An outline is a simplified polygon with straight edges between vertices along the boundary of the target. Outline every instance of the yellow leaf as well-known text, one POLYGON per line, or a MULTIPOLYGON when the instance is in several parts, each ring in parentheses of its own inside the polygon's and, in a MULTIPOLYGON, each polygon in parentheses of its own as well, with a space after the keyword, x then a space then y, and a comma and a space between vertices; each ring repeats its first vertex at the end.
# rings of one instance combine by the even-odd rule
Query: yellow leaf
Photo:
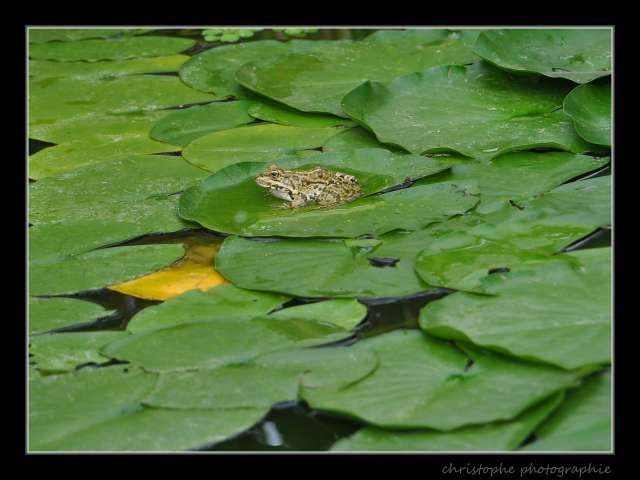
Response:
POLYGON ((213 268, 214 259, 220 247, 221 241, 219 240, 205 242, 201 239, 188 241, 185 245, 186 249, 185 256, 177 263, 166 269, 152 273, 143 277, 109 287, 109 289, 136 297, 151 300, 165 300, 191 290, 197 289, 204 291, 222 284, 229 282, 213 268))

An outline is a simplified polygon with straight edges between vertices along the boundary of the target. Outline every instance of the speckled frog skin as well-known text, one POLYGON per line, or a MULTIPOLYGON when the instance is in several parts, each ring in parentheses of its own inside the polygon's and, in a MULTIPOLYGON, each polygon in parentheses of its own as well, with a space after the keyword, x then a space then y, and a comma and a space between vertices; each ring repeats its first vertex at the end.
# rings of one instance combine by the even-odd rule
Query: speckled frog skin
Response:
POLYGON ((359 197, 362 191, 355 176, 339 172, 335 172, 319 168, 308 171, 285 170, 272 163, 255 178, 257 184, 269 190, 271 194, 285 201, 284 207, 295 208, 300 208, 312 203, 325 207, 330 207, 350 202, 359 197))

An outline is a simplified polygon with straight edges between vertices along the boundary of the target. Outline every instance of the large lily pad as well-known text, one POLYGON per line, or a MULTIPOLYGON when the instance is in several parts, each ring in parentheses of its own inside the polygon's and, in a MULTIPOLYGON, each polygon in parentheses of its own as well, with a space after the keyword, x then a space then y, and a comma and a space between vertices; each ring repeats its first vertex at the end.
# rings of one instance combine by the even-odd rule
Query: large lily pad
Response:
POLYGON ((230 129, 250 123, 255 120, 249 114, 249 109, 253 103, 248 101, 213 103, 202 106, 194 106, 187 109, 172 112, 156 123, 150 133, 151 137, 160 141, 175 145, 185 146, 198 138, 213 132, 230 129))
POLYGON ((586 83, 598 77, 610 75, 612 66, 612 29, 605 28, 519 29, 501 29, 484 31, 479 37, 474 47, 475 54, 500 67, 513 72, 532 73, 539 73, 548 77, 568 79, 578 83, 586 83))
POLYGON ((611 94, 611 83, 591 83, 577 87, 568 94, 563 103, 564 112, 572 118, 577 132, 587 141, 601 145, 611 145, 612 139, 611 94))
POLYGON ((353 299, 330 299, 324 301, 301 305, 278 310, 270 315, 274 318, 285 319, 292 319, 301 318, 323 322, 327 322, 341 327, 347 330, 351 330, 364 319, 367 314, 367 308, 362 304, 353 299))
POLYGON ((535 432, 537 440, 523 448, 526 451, 610 451, 612 447, 612 420, 611 413, 612 403, 611 374, 609 370, 587 378, 582 386, 568 393, 567 398, 558 411, 535 432))
POLYGON ((404 150, 388 145, 383 144, 378 141, 375 136, 366 129, 359 127, 350 128, 328 139, 322 147, 324 152, 345 151, 353 150, 363 148, 382 148, 399 153, 404 153, 404 150))
POLYGON ((287 401, 297 401, 300 388, 344 388, 369 374, 379 366, 376 355, 367 351, 355 351, 350 348, 338 347, 336 348, 313 348, 273 353, 259 357, 252 361, 192 372, 175 372, 161 375, 157 386, 145 399, 145 404, 161 407, 182 409, 189 408, 205 409, 210 408, 267 408, 276 403, 287 401))
POLYGON ((349 437, 338 441, 331 447, 332 451, 452 451, 460 452, 479 451, 507 451, 516 449, 529 435, 549 414, 555 410, 562 401, 563 393, 559 393, 524 412, 515 419, 510 421, 488 423, 483 425, 463 427, 449 432, 444 432, 432 430, 398 431, 369 427, 365 427, 349 437))
POLYGON ((93 63, 79 62, 68 63, 62 62, 33 60, 29 61, 29 76, 34 80, 41 81, 48 78, 69 78, 79 80, 108 80, 122 76, 136 74, 176 72, 184 62, 191 57, 184 55, 171 55, 169 56, 145 58, 117 61, 97 62, 93 63))
POLYGON ((350 203, 331 208, 319 208, 314 204, 298 209, 285 209, 282 201, 272 196, 255 182, 255 176, 266 167, 264 163, 245 163, 229 166, 184 193, 180 202, 180 214, 183 218, 197 222, 210 229, 229 233, 258 236, 333 237, 352 237, 364 234, 381 234, 394 229, 415 229, 466 211, 477 203, 472 183, 444 183, 410 188, 374 196, 369 195, 411 179, 420 178, 449 168, 449 163, 417 156, 393 156, 390 152, 380 149, 365 149, 355 151, 314 155, 306 158, 292 158, 277 160, 281 168, 310 169, 316 166, 355 175, 363 191, 363 196, 350 203))
POLYGON ((115 222, 149 223, 155 226, 151 231, 169 231, 184 228, 185 223, 178 220, 174 205, 177 200, 176 194, 207 174, 203 171, 189 164, 179 157, 165 156, 130 156, 125 159, 94 164, 42 179, 29 187, 30 204, 29 221, 35 225, 52 222, 96 221, 101 220, 115 222))
POLYGON ((297 151, 318 148, 328 139, 343 130, 337 127, 306 128, 271 124, 259 124, 211 133, 197 139, 188 145, 183 152, 183 156, 191 163, 210 172, 214 172, 233 164, 243 162, 265 162, 275 160, 283 156, 297 151))
POLYGON ((184 38, 164 36, 122 36, 103 39, 91 39, 67 42, 52 42, 30 45, 29 52, 29 57, 34 59, 62 61, 88 61, 111 60, 123 60, 133 58, 165 56, 182 52, 196 44, 194 40, 184 38))
POLYGON ((474 363, 469 369, 464 369, 469 358, 450 344, 431 339, 418 331, 399 330, 358 342, 351 349, 373 351, 378 357, 381 365, 373 373, 360 381, 339 389, 329 387, 312 389, 303 387, 302 396, 312 408, 351 416, 365 421, 370 424, 387 428, 431 428, 448 431, 467 425, 516 418, 521 412, 552 394, 575 384, 579 374, 555 368, 526 363, 466 347, 467 351, 474 363))
POLYGON ((279 319, 264 315, 241 317, 234 315, 206 322, 182 324, 174 327, 142 332, 135 334, 106 346, 103 350, 104 354, 112 358, 123 359, 152 371, 169 371, 199 368, 213 368, 228 364, 248 361, 262 354, 304 346, 321 344, 346 338, 350 335, 346 330, 330 323, 298 318, 292 319, 279 319))
POLYGON ((187 410, 147 408, 140 405, 139 399, 152 388, 157 376, 127 367, 116 366, 107 368, 81 370, 76 373, 44 377, 30 376, 30 422, 29 449, 39 451, 139 451, 180 450, 201 447, 217 442, 242 431, 254 424, 266 413, 264 409, 187 410))
POLYGON ((60 144, 43 149, 29 157, 29 177, 35 179, 59 174, 83 166, 103 162, 123 159, 136 154, 151 154, 164 152, 177 151, 180 147, 166 144, 149 138, 149 131, 154 123, 166 116, 166 112, 136 112, 131 114, 96 116, 88 118, 72 118, 68 121, 32 127, 30 131, 30 137, 41 140, 60 144))
POLYGON ((307 53, 293 53, 286 55, 272 56, 245 64, 236 72, 236 79, 245 87, 302 111, 331 113, 340 116, 346 116, 339 101, 350 91, 367 80, 388 81, 401 75, 438 65, 471 63, 476 58, 471 49, 471 45, 445 30, 440 30, 439 40, 435 42, 431 35, 416 41, 407 41, 404 32, 386 32, 387 42, 352 42, 338 43, 307 53), (398 41, 390 41, 393 36, 398 36, 398 41))
POLYGON ((233 96, 237 98, 255 97, 250 92, 244 89, 235 81, 235 71, 245 63, 263 58, 275 56, 287 52, 298 52, 326 48, 336 42, 295 40, 284 43, 272 40, 263 40, 213 48, 192 57, 180 70, 180 76, 183 82, 193 88, 205 92, 210 92, 220 97, 233 96))
POLYGON ((347 94, 342 101, 342 107, 349 116, 371 129, 381 142, 400 146, 413 153, 453 151, 472 157, 489 159, 503 152, 541 147, 548 147, 580 153, 588 151, 591 147, 576 134, 571 121, 559 108, 569 88, 563 83, 533 79, 517 79, 495 68, 481 62, 468 66, 441 66, 399 77, 389 83, 367 82, 347 94))
POLYGON ((517 200, 542 194, 573 178, 605 166, 609 161, 609 157, 595 157, 564 152, 547 152, 543 153, 525 152, 511 152, 499 156, 488 162, 455 162, 449 171, 423 182, 450 181, 464 181, 475 180, 478 184, 481 201, 476 210, 481 213, 489 212, 498 208, 508 200, 517 200))
POLYGON ((83 117, 108 113, 123 113, 139 111, 155 110, 191 104, 209 102, 217 98, 212 95, 196 91, 186 86, 177 77, 156 75, 131 75, 109 80, 89 81, 72 79, 50 78, 30 82, 29 101, 29 126, 53 123, 71 117, 83 117))
POLYGON ((149 307, 136 315, 128 324, 127 330, 134 333, 170 327, 188 323, 215 321, 219 319, 229 319, 235 316, 247 317, 268 313, 279 305, 287 301, 288 297, 272 294, 244 290, 231 285, 222 285, 206 292, 192 291, 173 298, 156 306, 149 307))
POLYGON ((46 331, 79 323, 88 322, 102 316, 106 316, 113 312, 106 311, 99 305, 80 300, 68 298, 41 298, 30 297, 28 307, 28 330, 30 335, 46 331))
POLYGON ((444 338, 469 340, 476 344, 523 358, 545 362, 569 369, 596 364, 608 364, 611 360, 611 248, 602 248, 594 250, 561 255, 544 260, 519 264, 509 273, 489 275, 484 281, 487 291, 498 296, 490 296, 459 292, 427 305, 420 313, 420 325, 429 334, 444 338))
POLYGON ((109 420, 116 418, 137 404, 138 400, 152 389, 156 381, 157 375, 120 366, 106 368, 81 370, 77 373, 42 377, 31 376, 29 380, 29 402, 30 406, 29 425, 29 446, 31 450, 45 450, 66 436, 109 420))
POLYGON ((60 259, 55 257, 45 257, 30 259, 29 270, 29 294, 34 295, 72 294, 81 291, 101 288, 120 283, 149 273, 167 266, 181 258, 184 253, 182 245, 148 245, 117 247, 101 249, 60 259))
POLYGON ((100 364, 110 360, 99 353, 101 347, 127 334, 126 332, 112 331, 93 331, 89 332, 57 333, 31 337, 29 350, 31 357, 30 361, 35 362, 39 371, 50 373, 62 373, 70 371, 81 365, 91 363, 100 364))

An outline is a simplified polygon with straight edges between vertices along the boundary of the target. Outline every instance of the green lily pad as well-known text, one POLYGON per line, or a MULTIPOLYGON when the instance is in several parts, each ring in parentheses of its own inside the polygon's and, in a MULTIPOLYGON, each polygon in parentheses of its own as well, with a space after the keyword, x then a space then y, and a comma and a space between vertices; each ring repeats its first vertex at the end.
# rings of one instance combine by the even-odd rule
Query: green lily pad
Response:
POLYGON ((374 427, 365 427, 349 437, 340 440, 331 447, 332 451, 455 451, 463 452, 474 451, 506 451, 513 450, 519 446, 540 423, 556 409, 563 399, 563 393, 559 393, 537 405, 528 409, 513 420, 509 421, 488 423, 483 425, 463 427, 449 432, 444 432, 432 430, 402 431, 382 429, 374 427))
POLYGON ((242 162, 268 162, 297 151, 318 148, 328 139, 343 130, 339 127, 306 128, 271 124, 259 124, 211 133, 195 140, 184 149, 183 156, 191 163, 210 172, 214 172, 230 165, 242 162))
POLYGON ((267 103, 254 103, 249 110, 249 114, 253 117, 262 120, 283 125, 303 127, 314 127, 318 128, 322 127, 341 126, 355 126, 355 122, 328 114, 302 112, 281 104, 273 102, 267 103))
POLYGON ((84 369, 72 374, 68 374, 29 378, 29 446, 31 450, 46 450, 53 447, 67 436, 113 419, 130 411, 142 396, 150 392, 156 382, 157 375, 128 367, 114 366, 109 368, 84 369))
POLYGON ((573 119, 575 128, 579 135, 589 142, 601 145, 611 145, 612 139, 611 94, 611 83, 590 83, 575 88, 566 96, 563 104, 564 112, 573 119))
POLYGON ((108 362, 108 358, 100 355, 99 351, 101 347, 127 334, 126 332, 112 331, 92 331, 88 332, 56 333, 31 337, 29 353, 33 356, 30 360, 36 362, 38 370, 50 373, 62 373, 70 371, 81 365, 89 363, 101 363, 108 362))
POLYGON ((611 379, 610 371, 606 371, 587 378, 582 386, 568 393, 567 398, 558 411, 543 424, 535 433, 537 440, 521 450, 526 451, 612 451, 612 402, 611 379))
POLYGON ((322 147, 324 152, 346 151, 364 148, 380 148, 399 153, 405 153, 403 149, 399 149, 392 146, 383 144, 378 141, 373 134, 361 127, 350 128, 333 136, 326 141, 322 147))
POLYGON ((100 249, 85 253, 75 255, 62 259, 54 257, 44 257, 29 260, 29 294, 37 295, 69 294, 92 289, 97 289, 121 283, 144 275, 168 266, 181 258, 185 254, 182 245, 148 245, 117 247, 100 249))
POLYGON ((508 151, 548 147, 580 153, 588 151, 591 147, 577 135, 569 117, 558 110, 568 89, 563 83, 533 79, 515 79, 498 69, 479 62, 470 66, 441 66, 399 77, 389 83, 367 82, 345 95, 341 106, 349 116, 371 129, 379 141, 402 147, 413 153, 453 151, 472 157, 488 159, 508 151))
POLYGON ((102 353, 112 358, 127 360, 148 370, 161 372, 199 368, 213 368, 228 364, 248 361, 262 354, 305 346, 317 345, 349 337, 349 333, 340 327, 328 323, 302 319, 279 319, 263 315, 245 317, 231 316, 208 322, 183 324, 159 330, 141 332, 110 344, 103 349, 102 353))
POLYGON ((68 78, 51 78, 31 81, 29 87, 29 125, 33 126, 53 123, 73 117, 83 117, 113 113, 122 113, 163 109, 167 108, 216 100, 214 96, 196 91, 186 86, 177 78, 171 76, 153 75, 131 75, 108 80, 91 81, 68 78))
POLYGON ((163 156, 130 156, 124 159, 98 163, 79 168, 54 176, 41 179, 29 187, 29 219, 34 225, 53 222, 99 221, 146 223, 154 231, 170 231, 185 228, 185 224, 177 216, 175 205, 178 199, 175 194, 204 177, 206 173, 184 161, 181 157, 163 156))
POLYGON ((122 76, 135 74, 175 72, 191 57, 184 55, 171 55, 167 56, 115 61, 97 62, 93 63, 79 62, 70 63, 62 62, 33 60, 29 61, 29 75, 31 79, 39 81, 50 78, 68 78, 78 80, 109 80, 122 76))
POLYGON ((248 101, 238 101, 234 102, 213 103, 202 106, 194 106, 187 109, 174 111, 156 123, 150 133, 151 138, 174 145, 186 146, 194 140, 210 133, 229 129, 250 123, 255 120, 249 115, 249 109, 253 103, 248 101))
POLYGON ((204 292, 194 290, 172 298, 159 305, 149 307, 134 316, 127 326, 127 330, 134 333, 170 327, 188 323, 215 321, 219 319, 228 319, 235 316, 245 317, 258 315, 267 313, 288 300, 286 296, 242 290, 232 285, 222 285, 204 292))
POLYGON ((291 158, 278 160, 278 166, 287 169, 310 169, 316 166, 355 175, 363 192, 361 197, 352 202, 332 208, 319 208, 314 204, 298 209, 286 209, 281 201, 255 183, 255 176, 265 168, 265 163, 243 163, 230 166, 209 177, 199 185, 185 191, 180 202, 180 214, 183 218, 197 222, 210 229, 229 233, 258 236, 335 237, 353 237, 367 233, 380 234, 397 228, 414 229, 464 212, 478 203, 471 183, 444 183, 404 189, 375 196, 369 195, 411 179, 420 178, 449 168, 449 163, 422 157, 406 155, 394 157, 390 152, 380 149, 363 149, 355 151, 321 154, 305 158, 291 158))
POLYGON ((68 298, 38 298, 30 297, 28 307, 28 325, 29 335, 71 325, 90 321, 102 316, 106 316, 112 313, 111 311, 106 311, 99 305, 85 301, 68 298))
POLYGON ((197 90, 214 93, 216 96, 223 97, 233 96, 237 98, 245 98, 255 96, 243 88, 235 81, 235 73, 238 68, 248 62, 289 52, 311 50, 325 48, 335 42, 296 40, 284 43, 272 40, 261 40, 209 49, 192 57, 190 61, 186 62, 180 71, 180 77, 185 84, 197 90))
POLYGON ((357 418, 378 427, 407 429, 428 428, 448 431, 467 425, 514 419, 523 411, 554 393, 576 384, 579 375, 574 372, 513 360, 506 357, 465 347, 474 364, 465 370, 468 359, 462 352, 449 344, 432 339, 415 330, 398 330, 358 342, 351 349, 375 352, 381 364, 372 374, 344 388, 302 388, 302 397, 312 408, 357 418))
POLYGON ((612 67, 612 29, 602 28, 523 29, 501 29, 484 31, 479 37, 474 47, 474 52, 479 56, 500 67, 513 72, 537 73, 554 78, 565 78, 578 83, 585 83, 602 76, 610 75, 612 67))
POLYGON ((204 369, 193 372, 175 372, 161 375, 155 390, 145 398, 145 404, 160 407, 181 409, 260 408, 268 408, 277 403, 287 401, 297 401, 300 388, 344 388, 369 374, 377 368, 378 362, 376 355, 366 351, 354 351, 350 348, 340 347, 334 348, 312 348, 273 353, 259 357, 251 361, 228 365, 213 369, 204 369))
POLYGON ((490 296, 459 292, 429 304, 421 310, 420 325, 429 334, 448 339, 468 340, 479 345, 526 359, 545 362, 569 369, 596 364, 608 364, 611 360, 611 248, 600 248, 586 254, 580 252, 555 256, 543 261, 535 261, 519 264, 510 273, 489 275, 483 282, 487 291, 498 296, 490 296))
POLYGON ((195 44, 194 40, 184 38, 164 36, 124 36, 104 39, 93 39, 65 42, 51 42, 29 45, 29 57, 35 59, 68 62, 79 61, 122 60, 134 58, 163 56, 175 54, 185 51, 195 44))
POLYGON ((29 177, 35 179, 56 175, 83 166, 108 161, 121 160, 136 154, 152 154, 179 150, 179 147, 149 139, 149 131, 154 123, 167 116, 167 112, 136 112, 131 114, 95 116, 87 118, 72 118, 68 121, 32 127, 29 137, 58 144, 44 149, 29 157, 29 177))
POLYGON ((75 373, 43 377, 30 376, 30 390, 29 449, 37 451, 143 451, 180 450, 201 447, 223 440, 248 428, 260 420, 267 411, 263 409, 186 410, 148 408, 141 406, 139 401, 155 384, 157 376, 129 367, 115 366, 96 369, 83 369, 75 373))
POLYGON ((543 153, 525 152, 511 152, 499 156, 488 162, 455 162, 450 170, 439 175, 425 180, 421 183, 430 183, 440 181, 477 181, 481 200, 476 210, 480 213, 487 213, 499 208, 509 200, 517 200, 542 194, 573 178, 604 166, 610 161, 609 157, 594 157, 563 152, 547 152, 543 153))
POLYGON ((107 38, 120 35, 126 35, 142 33, 141 29, 111 29, 89 28, 48 28, 28 27, 28 33, 29 43, 31 44, 55 41, 72 41, 96 38, 107 38))
POLYGON ((334 324, 346 330, 351 330, 363 320, 367 314, 367 308, 362 304, 353 299, 330 299, 324 301, 291 307, 279 310, 271 314, 271 317, 279 319, 303 319, 334 324))
POLYGON ((388 37, 399 35, 398 42, 351 42, 335 43, 311 52, 266 57, 243 65, 236 71, 236 80, 253 91, 302 111, 330 113, 339 116, 345 116, 340 101, 350 91, 367 80, 388 81, 401 75, 438 65, 470 63, 476 59, 469 43, 459 40, 443 30, 440 42, 429 38, 406 42, 403 32, 387 32, 388 37))

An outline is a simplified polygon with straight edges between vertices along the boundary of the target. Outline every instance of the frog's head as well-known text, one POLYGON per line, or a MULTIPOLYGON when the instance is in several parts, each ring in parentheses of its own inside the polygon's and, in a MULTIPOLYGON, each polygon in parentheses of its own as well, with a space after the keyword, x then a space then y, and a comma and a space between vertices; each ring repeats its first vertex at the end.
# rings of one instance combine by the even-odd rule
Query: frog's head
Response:
POLYGON ((281 183, 282 178, 284 173, 284 170, 280 168, 275 164, 270 164, 265 170, 258 174, 255 178, 257 184, 262 187, 269 188, 273 188, 281 183))
POLYGON ((260 186, 268 189, 276 197, 289 201, 292 199, 291 194, 292 190, 286 181, 284 170, 274 164, 270 164, 265 170, 258 174, 255 178, 256 183, 260 186))

